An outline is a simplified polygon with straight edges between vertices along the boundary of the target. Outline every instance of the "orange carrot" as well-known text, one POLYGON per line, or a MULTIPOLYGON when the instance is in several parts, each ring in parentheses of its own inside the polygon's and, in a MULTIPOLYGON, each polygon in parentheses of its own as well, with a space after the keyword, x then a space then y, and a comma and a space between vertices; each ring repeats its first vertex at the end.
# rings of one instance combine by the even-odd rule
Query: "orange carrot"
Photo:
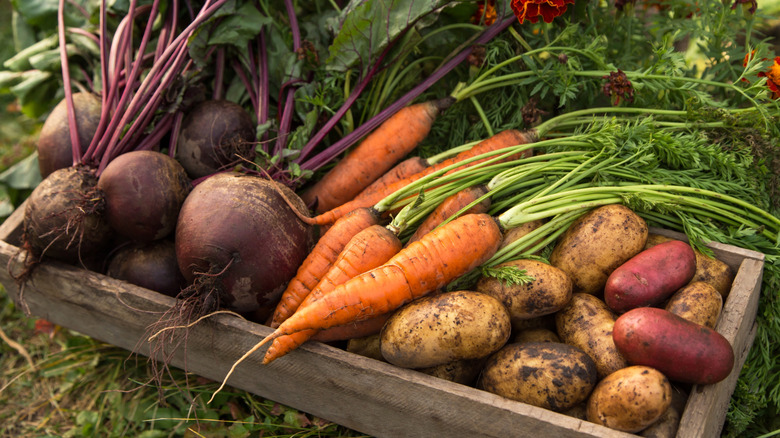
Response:
MULTIPOLYGON (((389 185, 369 196, 365 196, 360 199, 350 201, 306 221, 311 224, 325 224, 332 223, 340 217, 356 208, 372 206, 391 194, 412 182, 436 171, 465 160, 485 153, 517 145, 532 143, 535 139, 535 135, 531 132, 523 132, 516 130, 507 130, 496 134, 489 138, 484 140, 468 150, 453 157, 430 166, 421 172, 403 180, 397 181, 389 185)), ((514 156, 506 158, 507 161, 532 155, 530 148, 514 156)), ((486 158, 482 160, 478 160, 450 170, 453 172, 462 168, 467 167, 492 158, 486 158)))
POLYGON ((316 201, 316 212, 327 211, 352 199, 366 187, 386 172, 416 147, 428 134, 438 114, 455 101, 451 97, 416 104, 403 108, 384 122, 309 189, 300 196, 309 205, 316 201))
POLYGON ((367 319, 393 311, 408 302, 446 285, 485 262, 493 255, 501 243, 502 232, 496 220, 488 214, 468 214, 460 217, 428 233, 420 240, 403 249, 385 264, 356 276, 298 310, 272 333, 254 346, 234 363, 212 398, 217 394, 226 383, 238 364, 267 343, 281 336, 305 330, 321 330, 367 319))
POLYGON ((334 223, 319 240, 298 269, 297 273, 284 290, 269 323, 272 328, 276 327, 283 321, 293 314, 303 300, 320 281, 351 239, 362 230, 378 223, 379 219, 377 212, 369 208, 361 208, 352 211, 334 223))
MULTIPOLYGON (((382 328, 393 312, 389 312, 364 320, 355 322, 340 326, 335 326, 318 332, 310 339, 321 342, 329 342, 345 340, 369 336, 380 332, 382 328)), ((297 332, 287 336, 295 336, 303 332, 297 332)), ((279 339, 286 337, 286 336, 281 336, 272 342, 275 342, 279 339)))
POLYGON ((385 264, 355 277, 300 309, 277 328, 275 336, 292 333, 306 329, 323 329, 365 319, 391 311, 412 300, 444 286, 486 261, 497 249, 501 242, 502 232, 495 219, 486 214, 468 214, 432 231, 416 242, 403 249, 385 264))
POLYGON ((376 191, 384 187, 397 181, 405 179, 422 171, 430 165, 427 160, 418 156, 413 156, 402 161, 376 180, 357 195, 354 199, 359 199, 363 197, 369 196, 376 191))
MULTIPOLYGON (((382 265, 401 250, 402 245, 395 232, 386 227, 379 225, 373 225, 357 233, 349 242, 325 275, 317 285, 299 305, 298 309, 304 308, 311 302, 332 291, 336 286, 345 282, 357 275, 382 265)), ((262 363, 268 363, 302 344, 316 334, 318 330, 306 330, 277 338, 268 349, 262 363)), ((366 326, 352 327, 353 333, 360 333, 361 328, 365 332, 366 326)), ((349 328, 342 328, 342 332, 349 331, 349 328)))
MULTIPOLYGON (((417 229, 407 242, 407 245, 416 241, 461 210, 487 193, 489 188, 481 184, 468 187, 448 197, 435 208, 418 227, 417 229)), ((491 203, 490 198, 485 198, 464 212, 463 214, 476 213, 486 213, 490 207, 491 203)))

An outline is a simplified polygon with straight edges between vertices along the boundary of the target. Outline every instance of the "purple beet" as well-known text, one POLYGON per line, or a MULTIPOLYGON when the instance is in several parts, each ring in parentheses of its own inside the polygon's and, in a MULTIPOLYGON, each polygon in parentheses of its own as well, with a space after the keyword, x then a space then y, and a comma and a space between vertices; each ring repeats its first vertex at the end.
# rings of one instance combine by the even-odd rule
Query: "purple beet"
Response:
POLYGON ((172 234, 177 222, 179 211, 191 188, 191 183, 183 167, 174 159, 163 153, 151 151, 133 151, 121 155, 111 161, 101 174, 97 185, 106 199, 106 218, 113 229, 119 234, 135 241, 146 242, 163 238, 172 234))

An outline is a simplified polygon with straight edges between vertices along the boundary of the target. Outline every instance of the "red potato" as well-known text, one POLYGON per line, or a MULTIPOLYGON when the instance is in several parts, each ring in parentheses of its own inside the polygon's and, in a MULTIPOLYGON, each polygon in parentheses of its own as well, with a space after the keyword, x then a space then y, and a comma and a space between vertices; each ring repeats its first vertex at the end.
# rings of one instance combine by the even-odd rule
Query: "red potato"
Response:
POLYGON ((630 364, 650 366, 659 370, 671 380, 676 382, 698 384, 709 384, 718 382, 724 379, 731 373, 735 359, 734 351, 728 340, 716 331, 684 319, 664 309, 649 307, 642 307, 628 311, 616 320, 613 330, 613 339, 617 348, 630 364))
POLYGON ((604 291, 604 298, 607 305, 614 311, 620 313, 639 307, 658 305, 691 280, 696 272, 696 256, 690 245, 678 240, 672 240, 654 246, 639 253, 614 270, 608 278, 604 291))

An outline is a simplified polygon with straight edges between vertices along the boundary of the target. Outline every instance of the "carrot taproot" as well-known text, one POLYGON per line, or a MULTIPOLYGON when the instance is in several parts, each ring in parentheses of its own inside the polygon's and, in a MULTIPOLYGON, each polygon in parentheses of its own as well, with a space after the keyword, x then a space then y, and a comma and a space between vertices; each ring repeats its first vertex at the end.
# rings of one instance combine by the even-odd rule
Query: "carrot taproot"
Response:
MULTIPOLYGON (((364 337, 379 333, 388 319, 392 316, 393 311, 364 320, 354 322, 340 326, 336 326, 323 330, 317 332, 311 339, 315 341, 324 342, 332 342, 364 337)), ((303 332, 297 332, 288 336, 294 336, 303 332)))
MULTIPOLYGON (((408 245, 417 240, 457 213, 488 193, 488 188, 483 184, 470 186, 448 197, 437 206, 425 219, 417 228, 407 242, 408 245)), ((485 198, 468 209, 462 214, 477 213, 486 213, 491 206, 491 202, 490 198, 485 198)))
POLYGON ((356 276, 300 309, 277 328, 278 335, 291 333, 309 328, 323 329, 385 313, 398 308, 405 303, 446 285, 456 278, 470 271, 488 259, 497 249, 501 242, 502 232, 496 220, 488 214, 471 214, 462 216, 427 234, 422 239, 403 249, 382 266, 356 276))
MULTIPOLYGON (((522 131, 510 129, 498 133, 484 140, 468 150, 460 153, 455 156, 437 163, 426 168, 422 171, 403 180, 397 181, 369 195, 356 200, 354 199, 328 211, 309 219, 304 219, 307 223, 320 225, 331 223, 340 217, 356 208, 373 206, 386 197, 409 184, 434 172, 482 154, 513 146, 531 143, 535 140, 535 134, 531 131, 522 131)), ((529 148, 513 156, 505 158, 509 160, 530 156, 533 151, 529 148)), ((448 173, 470 166, 489 159, 485 158, 467 163, 452 169, 448 173)))
POLYGON ((424 170, 430 165, 428 160, 418 156, 414 156, 403 160, 376 180, 352 199, 360 199, 364 197, 369 196, 378 190, 397 181, 408 178, 424 170))
POLYGON ((320 238, 298 269, 294 278, 287 285, 272 315, 269 323, 270 327, 275 328, 292 314, 311 291, 320 281, 351 239, 362 230, 378 223, 379 217, 376 211, 369 208, 360 208, 353 211, 336 221, 320 238))
MULTIPOLYGON (((352 238, 319 283, 311 291, 299 305, 298 309, 304 308, 311 302, 332 291, 336 286, 345 282, 357 275, 380 266, 401 250, 402 245, 395 231, 387 227, 376 224, 361 231, 352 238)), ((305 342, 319 331, 311 329, 298 332, 275 339, 264 356, 263 363, 268 363, 292 350, 305 342)), ((352 328, 353 333, 361 333, 367 329, 364 323, 352 328)), ((345 328, 341 332, 350 330, 345 328)))
POLYGON ((485 262, 493 255, 501 243, 502 235, 501 227, 493 217, 485 213, 464 215, 430 232, 420 240, 404 248, 383 265, 358 275, 339 285, 329 293, 300 308, 269 335, 255 345, 233 364, 219 388, 213 394, 210 400, 222 389, 237 366, 244 360, 267 343, 281 336, 310 329, 321 330, 371 318, 390 312, 413 300, 444 286, 485 262))
POLYGON ((366 187, 395 165, 399 161, 413 150, 428 134, 438 114, 453 103, 453 99, 448 97, 443 99, 428 101, 404 107, 384 122, 341 160, 310 188, 302 193, 301 197, 309 206, 316 201, 316 212, 327 211, 352 199, 366 187))

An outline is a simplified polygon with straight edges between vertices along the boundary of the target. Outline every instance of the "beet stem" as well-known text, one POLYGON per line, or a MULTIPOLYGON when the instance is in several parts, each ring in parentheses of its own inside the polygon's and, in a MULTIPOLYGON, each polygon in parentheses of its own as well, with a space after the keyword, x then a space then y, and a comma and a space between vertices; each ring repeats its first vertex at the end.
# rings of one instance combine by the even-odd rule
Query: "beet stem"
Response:
POLYGON ((63 80, 63 84, 66 102, 69 132, 71 141, 73 164, 77 164, 81 156, 81 149, 78 134, 78 124, 76 120, 75 109, 73 102, 71 82, 66 46, 64 12, 65 0, 60 0, 58 7, 58 29, 59 47, 63 80))
POLYGON ((514 22, 516 18, 511 16, 490 26, 470 45, 441 66, 427 78, 385 109, 364 123, 347 135, 307 161, 300 163, 300 157, 296 160, 302 169, 315 171, 332 160, 391 116, 421 94, 428 88, 452 70, 470 55, 475 45, 486 43, 514 22))

